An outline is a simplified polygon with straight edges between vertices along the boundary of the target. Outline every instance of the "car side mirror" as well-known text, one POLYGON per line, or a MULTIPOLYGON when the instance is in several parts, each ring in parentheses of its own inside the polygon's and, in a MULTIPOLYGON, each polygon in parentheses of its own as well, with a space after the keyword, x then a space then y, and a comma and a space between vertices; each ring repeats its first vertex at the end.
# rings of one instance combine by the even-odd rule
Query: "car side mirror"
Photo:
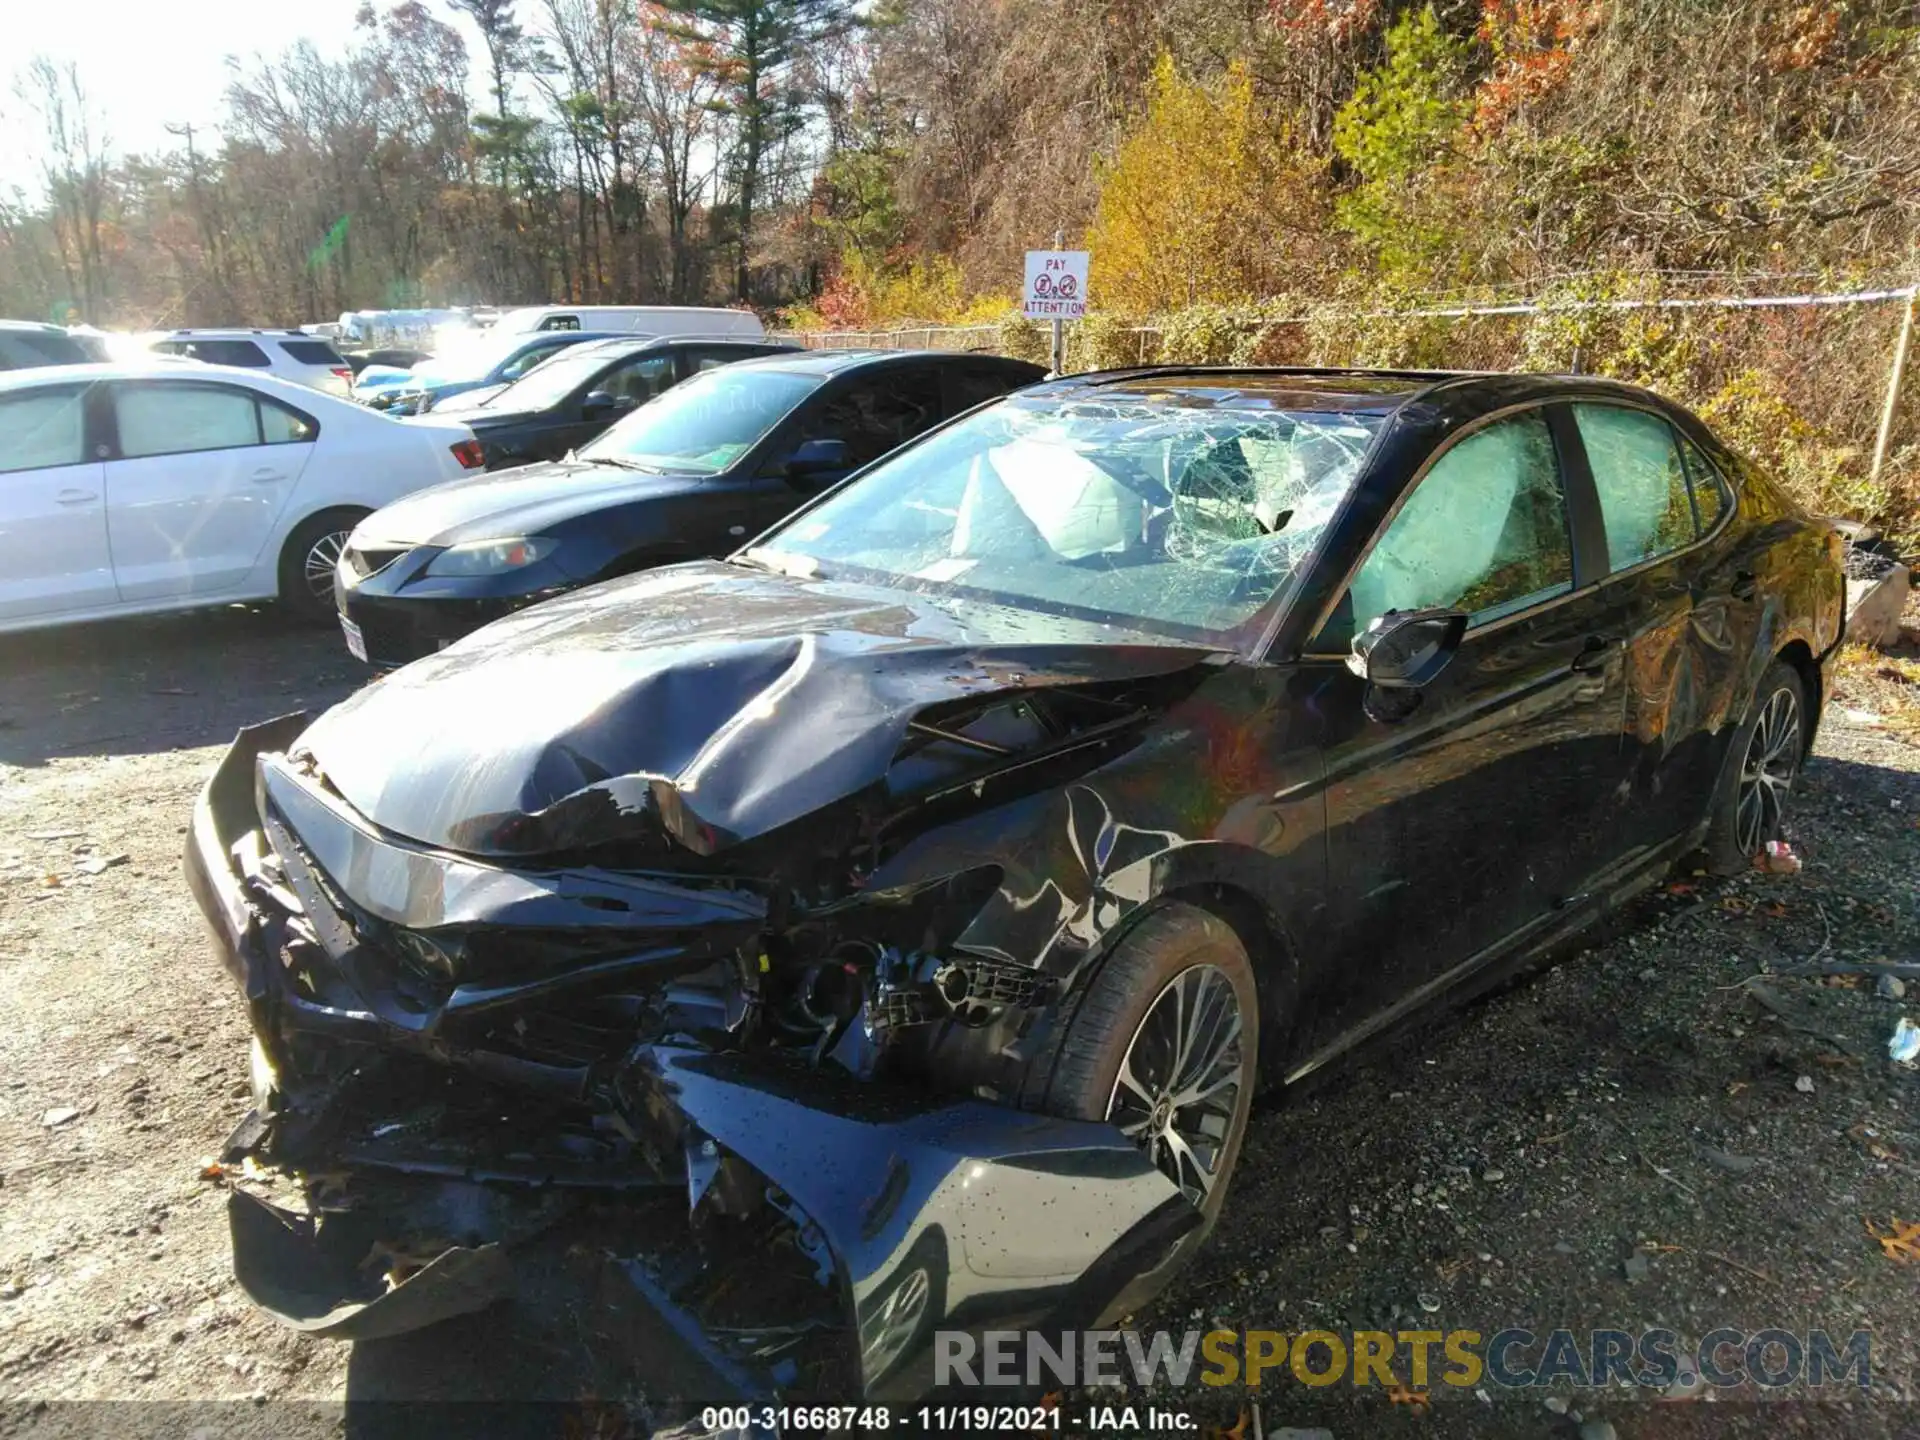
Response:
POLYGON ((1384 690, 1411 690, 1426 686, 1444 670, 1460 646, 1469 618, 1465 612, 1449 608, 1389 612, 1373 620, 1352 642, 1346 664, 1353 674, 1384 690))
POLYGON ((586 420, 593 420, 623 413, 634 408, 634 397, 618 397, 606 391, 596 391, 588 394, 581 403, 581 417, 586 420))
POLYGON ((816 438, 803 441, 786 461, 785 472, 789 478, 804 478, 849 468, 848 446, 844 440, 816 438))

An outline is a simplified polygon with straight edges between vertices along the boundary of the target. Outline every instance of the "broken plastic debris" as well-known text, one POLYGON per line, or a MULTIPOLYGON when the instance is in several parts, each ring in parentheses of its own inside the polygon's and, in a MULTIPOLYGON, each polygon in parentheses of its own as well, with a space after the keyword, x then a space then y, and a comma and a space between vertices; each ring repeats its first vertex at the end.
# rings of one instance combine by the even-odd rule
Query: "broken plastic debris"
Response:
POLYGON ((1890 1039, 1888 1048, 1890 1058, 1896 1062, 1910 1066, 1920 1059, 1920 1028, 1909 1018, 1901 1017, 1890 1039))
POLYGON ((42 1115, 42 1124, 47 1128, 56 1128, 64 1125, 79 1117, 83 1112, 79 1107, 63 1106, 49 1109, 42 1115))
POLYGON ((1767 842, 1762 852, 1755 860, 1755 868, 1767 873, 1780 874, 1797 874, 1804 868, 1801 858, 1787 841, 1773 840, 1767 842))

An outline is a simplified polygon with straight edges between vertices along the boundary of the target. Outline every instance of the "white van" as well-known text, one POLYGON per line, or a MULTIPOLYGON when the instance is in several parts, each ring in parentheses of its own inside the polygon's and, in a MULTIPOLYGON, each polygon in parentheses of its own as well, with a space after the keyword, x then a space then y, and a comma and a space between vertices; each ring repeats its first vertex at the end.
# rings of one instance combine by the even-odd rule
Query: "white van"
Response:
POLYGON ((492 329, 497 334, 566 330, 639 333, 659 338, 697 337, 701 338, 760 339, 765 333, 759 318, 749 310, 713 307, 649 306, 585 307, 542 306, 517 308, 502 313, 492 329))

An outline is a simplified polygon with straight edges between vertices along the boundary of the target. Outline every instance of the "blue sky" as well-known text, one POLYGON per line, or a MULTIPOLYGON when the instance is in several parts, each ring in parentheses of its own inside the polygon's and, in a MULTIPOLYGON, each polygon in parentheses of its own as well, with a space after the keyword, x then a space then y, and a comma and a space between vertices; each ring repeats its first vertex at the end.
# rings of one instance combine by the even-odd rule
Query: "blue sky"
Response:
MULTIPOLYGON (((19 185, 35 189, 40 157, 30 121, 14 91, 14 78, 36 54, 78 61, 83 84, 105 121, 116 154, 151 152, 172 145, 165 126, 185 122, 210 125, 219 118, 229 56, 275 55, 300 38, 310 39, 325 54, 337 54, 351 41, 359 0, 0 0, 0 193, 19 185)), ((427 0, 435 14, 452 19, 443 2, 427 0)))

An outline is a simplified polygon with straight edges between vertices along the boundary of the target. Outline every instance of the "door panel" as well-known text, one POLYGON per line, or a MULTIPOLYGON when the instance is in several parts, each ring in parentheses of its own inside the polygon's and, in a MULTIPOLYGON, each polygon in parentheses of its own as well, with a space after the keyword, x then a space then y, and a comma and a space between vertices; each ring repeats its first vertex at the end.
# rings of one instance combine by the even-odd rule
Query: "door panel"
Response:
POLYGON ((1731 531, 1695 544, 1718 523, 1728 499, 1703 457, 1684 458, 1685 444, 1664 418, 1650 412, 1594 403, 1571 406, 1605 524, 1610 565, 1617 573, 1604 584, 1611 616, 1606 623, 1626 636, 1626 753, 1629 793, 1613 848, 1624 855, 1671 840, 1703 817, 1718 770, 1723 738, 1739 717, 1739 668, 1757 621, 1757 598, 1740 576, 1752 579, 1731 531), (1696 465, 1702 468, 1697 487, 1688 473, 1696 465))
POLYGON ((119 433, 119 458, 106 463, 107 529, 119 591, 126 600, 162 600, 217 593, 236 587, 254 568, 311 453, 313 430, 292 412, 268 403, 271 418, 262 429, 261 405, 254 392, 238 386, 144 381, 115 384, 113 410, 119 433))
POLYGON ((87 453, 85 385, 61 385, 0 397, 0 622, 109 605, 118 600, 108 553, 103 466, 87 453))
POLYGON ((1607 628, 1606 601, 1590 586, 1575 593, 1573 546, 1555 441, 1542 411, 1495 421, 1460 438, 1434 465, 1381 533, 1326 632, 1309 648, 1319 654, 1344 646, 1346 634, 1388 611, 1438 606, 1467 610, 1473 617, 1457 655, 1401 719, 1370 719, 1366 682, 1343 669, 1328 691, 1328 843, 1334 943, 1366 972, 1353 997, 1366 1006, 1435 978, 1567 900, 1602 863, 1620 788, 1624 666, 1618 636, 1607 628))

